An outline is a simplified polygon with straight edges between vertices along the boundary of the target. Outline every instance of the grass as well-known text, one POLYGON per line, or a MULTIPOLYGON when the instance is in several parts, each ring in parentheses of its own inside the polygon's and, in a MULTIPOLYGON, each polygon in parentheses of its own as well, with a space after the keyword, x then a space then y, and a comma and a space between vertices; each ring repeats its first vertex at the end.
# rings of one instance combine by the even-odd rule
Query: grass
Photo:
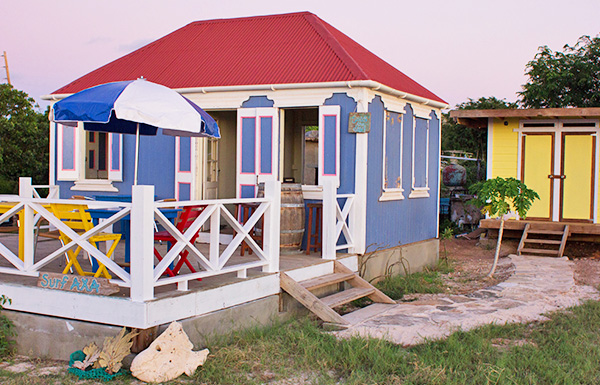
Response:
POLYGON ((456 332, 444 341, 431 342, 410 348, 403 348, 381 340, 357 338, 342 341, 321 332, 316 325, 307 321, 298 321, 234 334, 229 339, 216 342, 211 346, 212 353, 204 367, 198 371, 195 377, 198 382, 210 384, 258 384, 289 380, 293 383, 344 384, 589 384, 600 383, 600 330, 597 326, 600 322, 600 302, 593 301, 565 312, 550 314, 550 321, 541 323, 486 326, 469 332, 456 332))
MULTIPOLYGON (((502 325, 490 325, 468 332, 456 332, 444 341, 434 341, 413 347, 405 348, 377 339, 354 338, 346 340, 337 340, 334 336, 325 333, 314 323, 307 320, 299 320, 233 333, 229 336, 215 339, 208 344, 211 354, 203 367, 199 368, 193 378, 182 376, 170 384, 380 384, 457 384, 600 384, 600 302, 590 301, 581 306, 548 315, 551 320, 541 323, 502 325)), ((0 383, 11 385, 38 384, 67 384, 77 382, 75 377, 67 374, 37 377, 28 373, 14 374, 0 369, 0 383)), ((132 382, 133 378, 121 378, 110 383, 125 384, 132 382)))
POLYGON ((385 278, 376 284, 377 289, 378 288, 391 298, 395 300, 402 299, 404 295, 416 293, 426 293, 433 294, 443 292, 445 288, 440 276, 440 274, 444 274, 453 271, 452 267, 447 259, 439 261, 437 265, 433 268, 426 268, 423 272, 419 272, 402 276, 398 275, 385 278))

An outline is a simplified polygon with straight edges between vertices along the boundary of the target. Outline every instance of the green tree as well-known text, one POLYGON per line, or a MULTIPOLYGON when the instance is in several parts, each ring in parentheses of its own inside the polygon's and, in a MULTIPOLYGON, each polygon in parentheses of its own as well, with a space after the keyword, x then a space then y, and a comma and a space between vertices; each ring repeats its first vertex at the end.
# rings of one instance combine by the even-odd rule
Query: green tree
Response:
POLYGON ((14 89, 10 84, 0 84, 0 193, 16 193, 19 176, 31 176, 34 184, 48 184, 49 138, 49 128, 47 114, 38 113, 35 109, 35 101, 24 92, 14 89))
MULTIPOLYGON (((457 150, 472 152, 477 158, 484 159, 487 145, 487 131, 482 129, 470 128, 459 124, 449 117, 449 113, 443 114, 442 133, 442 151, 457 150)), ((482 97, 476 100, 469 98, 468 101, 456 105, 456 109, 463 110, 486 109, 500 109, 517 108, 517 104, 493 97, 482 97)))
MULTIPOLYGON (((476 158, 485 160, 487 148, 487 130, 483 129, 466 127, 455 122, 449 115, 449 112, 442 115, 442 129, 441 142, 442 151, 453 151, 458 150, 473 153, 476 158)), ((494 97, 482 97, 476 100, 470 99, 466 102, 461 103, 456 106, 456 109, 468 110, 479 109, 498 109, 517 108, 516 103, 508 102, 502 99, 498 99, 494 97)), ((481 165, 474 162, 469 162, 463 166, 467 167, 468 183, 470 184, 481 179, 486 168, 481 165)))
POLYGON ((497 177, 474 185, 471 190, 476 193, 476 198, 470 201, 470 203, 482 208, 482 212, 489 214, 491 216, 500 216, 501 220, 493 265, 487 277, 492 276, 496 268, 500 250, 502 239, 505 220, 505 215, 514 210, 518 213, 520 217, 525 218, 535 199, 539 199, 539 195, 534 191, 530 189, 521 181, 514 178, 507 178, 497 177))
POLYGON ((589 107, 596 107, 600 106, 600 48, 600 36, 592 38, 588 36, 581 36, 574 46, 565 45, 562 52, 554 52, 547 46, 540 47, 533 60, 526 65, 526 74, 529 78, 527 83, 523 85, 523 91, 519 93, 521 98, 520 102, 524 107, 533 108, 589 107))

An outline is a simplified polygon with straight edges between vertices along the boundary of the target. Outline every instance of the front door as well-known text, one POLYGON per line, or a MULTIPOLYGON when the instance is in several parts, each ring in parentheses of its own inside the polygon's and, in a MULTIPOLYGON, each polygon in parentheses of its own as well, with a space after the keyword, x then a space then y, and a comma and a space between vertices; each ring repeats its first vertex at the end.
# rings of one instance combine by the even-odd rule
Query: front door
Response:
POLYGON ((218 139, 212 138, 208 138, 204 141, 205 151, 204 149, 205 157, 203 180, 203 195, 202 199, 218 199, 218 179, 219 169, 218 156, 219 143, 218 139))
POLYGON ((237 129, 237 158, 236 197, 241 198, 252 198, 256 196, 258 184, 267 180, 276 180, 278 175, 279 157, 279 133, 278 108, 242 108, 238 110, 237 129))
POLYGON ((595 154, 595 137, 592 133, 578 132, 566 132, 562 134, 562 150, 560 206, 560 220, 593 221, 594 205, 594 189, 596 185, 595 154))
POLYGON ((540 200, 535 200, 531 208, 527 214, 528 218, 551 220, 553 212, 553 205, 554 149, 555 133, 541 132, 539 133, 527 133, 523 135, 522 142, 521 180, 531 189, 537 192, 540 197, 540 200))

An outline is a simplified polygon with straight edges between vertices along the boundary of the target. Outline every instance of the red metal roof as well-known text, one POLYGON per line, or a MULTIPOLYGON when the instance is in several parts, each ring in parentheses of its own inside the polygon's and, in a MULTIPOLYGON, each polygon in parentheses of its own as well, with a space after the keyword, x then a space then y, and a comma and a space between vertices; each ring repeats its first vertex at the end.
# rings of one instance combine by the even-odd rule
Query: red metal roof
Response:
POLYGON ((99 68, 55 91, 55 94, 74 93, 96 85, 114 81, 133 80, 142 76, 151 81, 173 88, 327 82, 361 80, 374 80, 395 89, 440 102, 445 102, 428 90, 310 12, 231 19, 221 19, 193 22, 133 52, 99 68))

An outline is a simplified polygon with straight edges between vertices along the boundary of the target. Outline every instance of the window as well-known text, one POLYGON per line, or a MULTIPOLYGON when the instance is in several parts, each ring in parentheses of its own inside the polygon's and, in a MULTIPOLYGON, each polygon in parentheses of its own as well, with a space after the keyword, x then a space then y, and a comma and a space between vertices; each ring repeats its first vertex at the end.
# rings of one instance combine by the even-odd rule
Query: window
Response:
POLYGON ((93 132, 84 131, 81 123, 74 127, 52 123, 55 129, 57 154, 56 177, 58 181, 74 181, 73 190, 94 191, 118 191, 112 185, 112 181, 122 181, 122 153, 123 141, 122 134, 93 132))
POLYGON ((412 150, 412 189, 409 198, 416 198, 429 197, 428 175, 429 171, 429 120, 427 119, 415 116, 413 121, 412 150))
POLYGON ((85 153, 86 157, 85 179, 108 179, 107 160, 108 151, 107 144, 107 133, 97 132, 86 132, 87 136, 85 145, 86 149, 85 153))
POLYGON ((404 199, 402 184, 402 167, 403 145, 402 113, 386 111, 385 119, 383 128, 382 153, 382 194, 379 199, 380 201, 397 200, 404 199))

